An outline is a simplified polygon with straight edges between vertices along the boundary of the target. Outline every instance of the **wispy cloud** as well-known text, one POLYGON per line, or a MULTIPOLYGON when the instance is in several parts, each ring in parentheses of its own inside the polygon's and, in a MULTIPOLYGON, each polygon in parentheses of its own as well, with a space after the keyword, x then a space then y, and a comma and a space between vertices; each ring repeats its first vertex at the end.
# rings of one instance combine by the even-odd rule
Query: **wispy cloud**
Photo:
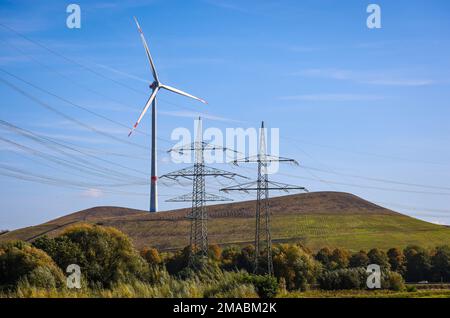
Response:
POLYGON ((312 77, 337 80, 344 80, 359 83, 373 85, 396 86, 406 86, 410 87, 431 85, 435 83, 435 81, 427 78, 413 78, 408 75, 397 74, 391 71, 378 72, 368 71, 357 71, 345 69, 331 68, 316 68, 312 69, 307 69, 292 73, 292 75, 297 76, 312 77))
POLYGON ((81 195, 85 197, 96 198, 102 197, 104 194, 102 190, 94 188, 89 188, 91 189, 86 190, 81 193, 81 195))
POLYGON ((307 101, 328 102, 340 102, 363 101, 372 101, 384 99, 383 96, 374 95, 358 94, 340 93, 342 94, 308 94, 288 96, 283 96, 279 98, 280 100, 295 101, 307 101))

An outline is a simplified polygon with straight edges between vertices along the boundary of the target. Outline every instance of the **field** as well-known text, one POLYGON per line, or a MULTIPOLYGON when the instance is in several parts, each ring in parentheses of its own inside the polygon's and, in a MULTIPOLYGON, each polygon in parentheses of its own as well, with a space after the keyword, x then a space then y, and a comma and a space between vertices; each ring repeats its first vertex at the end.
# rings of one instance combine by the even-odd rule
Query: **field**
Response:
POLYGON ((426 290, 419 290, 411 292, 403 291, 398 292, 394 291, 384 290, 377 291, 359 290, 352 290, 330 291, 314 290, 303 292, 293 292, 280 295, 280 297, 295 298, 450 298, 450 289, 428 289, 426 290))
MULTIPOLYGON (((376 247, 384 249, 395 247, 403 248, 407 245, 416 244, 426 247, 433 247, 450 241, 450 228, 429 223, 403 215, 376 205, 350 194, 334 192, 317 192, 272 198, 270 202, 272 221, 272 235, 274 242, 301 242, 314 251, 325 246, 346 248, 354 251, 376 247)), ((189 221, 184 218, 189 209, 183 209, 161 213, 151 214, 144 211, 115 207, 98 207, 74 213, 40 225, 21 229, 1 235, 0 241, 19 239, 30 241, 44 234, 51 236, 55 235, 68 226, 84 222, 116 227, 131 237, 137 248, 153 246, 163 250, 180 249, 188 244, 189 221)), ((224 204, 208 207, 210 218, 208 226, 209 240, 211 244, 227 245, 232 244, 244 245, 252 243, 254 232, 254 200, 236 203, 224 204)))

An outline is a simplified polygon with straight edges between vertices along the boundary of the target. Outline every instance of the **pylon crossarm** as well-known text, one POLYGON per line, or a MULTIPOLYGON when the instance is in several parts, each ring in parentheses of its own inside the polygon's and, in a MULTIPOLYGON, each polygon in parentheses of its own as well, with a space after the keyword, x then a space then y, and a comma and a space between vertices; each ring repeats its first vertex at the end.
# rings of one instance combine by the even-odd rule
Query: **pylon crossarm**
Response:
MULTIPOLYGON (((232 201, 234 200, 224 197, 209 193, 205 193, 204 196, 201 201, 206 202, 225 201, 232 201)), ((171 199, 166 200, 166 202, 190 202, 194 199, 192 193, 188 193, 171 199)))
POLYGON ((284 157, 275 156, 271 155, 260 156, 256 155, 258 156, 252 156, 231 161, 231 163, 238 166, 241 163, 266 163, 275 162, 290 163, 294 165, 299 165, 299 164, 296 160, 284 157))
MULTIPOLYGON (((248 179, 248 177, 232 172, 227 171, 215 168, 205 166, 202 174, 203 176, 222 177, 230 179, 237 177, 248 179)), ((179 177, 183 177, 187 179, 192 180, 191 176, 192 177, 196 175, 195 167, 190 167, 179 170, 161 176, 160 178, 164 178, 173 180, 179 177)))
POLYGON ((267 186, 259 186, 257 181, 252 181, 254 182, 245 183, 224 188, 219 190, 226 193, 232 191, 243 191, 243 192, 263 190, 281 190, 287 192, 290 190, 302 190, 308 193, 308 190, 304 187, 286 184, 278 182, 271 181, 267 181, 267 186))
POLYGON ((179 147, 175 147, 167 151, 168 153, 173 152, 180 153, 178 154, 183 154, 186 152, 190 152, 199 150, 208 151, 216 150, 227 151, 235 153, 240 153, 240 152, 229 148, 216 145, 204 142, 193 142, 193 143, 186 145, 181 146, 179 147))

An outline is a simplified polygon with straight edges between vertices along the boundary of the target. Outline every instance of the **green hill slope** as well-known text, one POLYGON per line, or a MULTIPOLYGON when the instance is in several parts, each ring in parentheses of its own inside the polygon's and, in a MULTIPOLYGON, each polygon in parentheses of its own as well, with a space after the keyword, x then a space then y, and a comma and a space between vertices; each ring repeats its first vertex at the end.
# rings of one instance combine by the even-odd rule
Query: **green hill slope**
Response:
MULTIPOLYGON (((450 228, 429 223, 400 214, 376 205, 350 194, 335 192, 317 192, 272 198, 270 202, 272 218, 272 236, 275 242, 301 242, 314 250, 324 246, 335 247, 343 247, 353 250, 375 248, 403 247, 409 244, 416 244, 432 247, 450 242, 450 228)), ((44 234, 54 236, 68 226, 84 222, 116 227, 130 236, 138 248, 146 246, 154 246, 160 249, 175 249, 188 245, 189 221, 184 218, 189 209, 182 209, 153 214, 143 211, 117 207, 96 207, 68 215, 43 224, 12 231, 0 236, 0 241, 13 239, 32 240, 44 234)), ((252 242, 254 233, 254 219, 255 201, 233 203, 209 206, 208 211, 210 217, 208 230, 210 243, 221 244, 248 244, 252 242)))

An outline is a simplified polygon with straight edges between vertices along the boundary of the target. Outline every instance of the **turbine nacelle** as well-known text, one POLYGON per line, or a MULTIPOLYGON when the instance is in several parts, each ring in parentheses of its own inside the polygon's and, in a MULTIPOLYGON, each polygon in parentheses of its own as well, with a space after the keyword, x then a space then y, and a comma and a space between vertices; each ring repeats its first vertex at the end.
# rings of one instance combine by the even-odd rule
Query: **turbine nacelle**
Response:
POLYGON ((153 91, 154 90, 158 87, 160 86, 158 82, 154 81, 153 83, 149 85, 149 89, 150 87, 153 91))

